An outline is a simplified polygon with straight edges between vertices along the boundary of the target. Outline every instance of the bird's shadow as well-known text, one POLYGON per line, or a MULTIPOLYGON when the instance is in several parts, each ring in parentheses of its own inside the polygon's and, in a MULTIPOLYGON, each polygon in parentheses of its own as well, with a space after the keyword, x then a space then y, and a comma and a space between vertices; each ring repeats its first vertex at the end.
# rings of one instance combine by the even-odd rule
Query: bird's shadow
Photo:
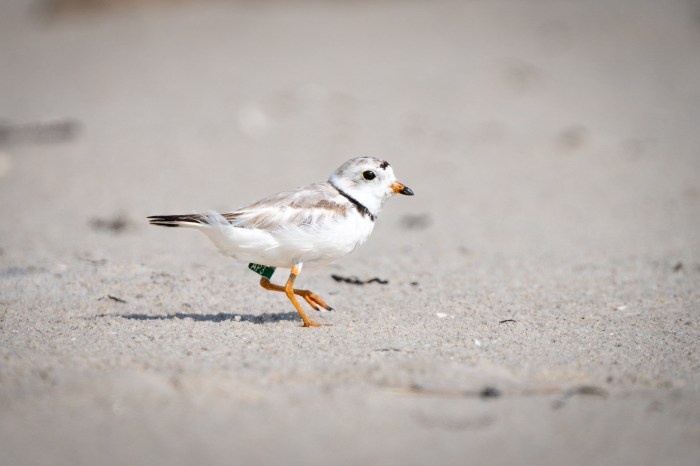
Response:
POLYGON ((228 313, 221 312, 216 314, 204 314, 177 312, 178 313, 154 315, 139 313, 112 313, 100 314, 95 317, 118 317, 131 320, 140 320, 144 321, 153 320, 168 320, 181 319, 179 320, 191 319, 198 322, 222 322, 226 321, 243 322, 248 322, 258 324, 265 324, 283 321, 301 321, 298 312, 289 312, 254 314, 228 313))

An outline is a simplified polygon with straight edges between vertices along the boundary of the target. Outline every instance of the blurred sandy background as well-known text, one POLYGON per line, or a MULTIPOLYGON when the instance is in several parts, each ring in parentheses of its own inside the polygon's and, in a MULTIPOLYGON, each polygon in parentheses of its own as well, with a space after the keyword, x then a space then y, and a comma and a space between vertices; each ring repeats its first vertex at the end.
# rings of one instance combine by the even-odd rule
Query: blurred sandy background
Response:
POLYGON ((226 2, 222 1, 2 1, 0 15, 0 464, 697 464, 700 447, 700 3, 691 0, 226 2), (284 296, 262 290, 246 267, 222 256, 197 232, 148 227, 146 215, 234 209, 270 193, 325 179, 342 161, 363 154, 385 158, 417 196, 391 199, 367 245, 330 268, 303 273, 297 283, 322 295, 338 311, 313 317, 332 326, 305 330, 284 296), (336 282, 330 274, 389 280, 362 286, 336 282))

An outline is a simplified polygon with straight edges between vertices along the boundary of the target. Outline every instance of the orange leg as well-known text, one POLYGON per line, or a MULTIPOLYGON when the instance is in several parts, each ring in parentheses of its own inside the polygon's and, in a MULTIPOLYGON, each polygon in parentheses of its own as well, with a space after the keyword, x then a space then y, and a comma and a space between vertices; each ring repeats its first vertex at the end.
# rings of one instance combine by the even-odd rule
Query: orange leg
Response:
MULTIPOLYGON (((333 311, 335 309, 330 306, 321 298, 319 296, 308 290, 297 289, 293 289, 294 294, 298 295, 304 298, 307 303, 316 311, 321 311, 317 306, 318 305, 329 311, 333 311)), ((266 277, 262 277, 260 281, 261 286, 267 290, 283 292, 285 291, 285 287, 273 284, 266 277)))
POLYGON ((321 325, 309 319, 303 311, 300 306, 294 295, 302 296, 305 300, 314 310, 319 311, 318 305, 329 311, 334 309, 328 305, 318 296, 308 290, 294 289, 293 284, 301 268, 294 264, 291 270, 289 278, 284 287, 273 284, 265 277, 261 278, 260 283, 262 287, 268 290, 284 292, 290 300, 303 320, 305 327, 313 326, 317 327, 321 325))

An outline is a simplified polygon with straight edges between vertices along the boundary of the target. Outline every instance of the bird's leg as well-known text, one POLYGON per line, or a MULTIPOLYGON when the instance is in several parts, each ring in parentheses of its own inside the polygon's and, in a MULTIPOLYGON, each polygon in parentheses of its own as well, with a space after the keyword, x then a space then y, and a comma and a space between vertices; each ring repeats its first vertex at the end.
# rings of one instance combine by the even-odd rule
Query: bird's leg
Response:
POLYGON ((307 327, 310 326, 319 327, 319 324, 311 320, 306 316, 298 302, 295 297, 293 286, 295 280, 297 276, 300 271, 300 264, 294 264, 291 269, 290 275, 284 288, 285 293, 292 303, 300 315, 303 321, 303 326, 307 327))
MULTIPOLYGON (((306 290, 294 290, 293 285, 296 277, 302 268, 296 264, 292 268, 289 278, 284 287, 272 284, 269 280, 264 277, 261 279, 260 284, 266 289, 274 291, 284 291, 285 293, 292 303, 302 319, 304 327, 319 327, 319 324, 309 319, 303 311, 300 306, 294 295, 298 294, 304 297, 307 302, 315 309, 319 309, 313 304, 312 304, 308 296, 312 295, 317 298, 322 302, 322 300, 306 290)), ((325 303, 322 304, 326 307, 325 303)))
MULTIPOLYGON (((316 311, 321 311, 317 306, 318 305, 329 311, 333 311, 335 309, 330 306, 320 297, 309 290, 297 289, 293 289, 294 294, 298 295, 304 298, 307 303, 316 311)), ((281 292, 285 292, 285 287, 273 284, 266 277, 262 277, 259 284, 264 288, 268 290, 281 292)))

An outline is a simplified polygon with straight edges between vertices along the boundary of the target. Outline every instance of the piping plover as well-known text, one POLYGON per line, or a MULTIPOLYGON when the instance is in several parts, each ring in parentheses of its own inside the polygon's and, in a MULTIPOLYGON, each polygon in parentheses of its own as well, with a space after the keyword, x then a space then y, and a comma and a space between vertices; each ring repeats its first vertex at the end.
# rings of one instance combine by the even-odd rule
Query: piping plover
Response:
POLYGON ((413 191, 397 180, 388 162, 372 157, 351 158, 333 172, 328 181, 304 186, 291 191, 272 195, 243 208, 227 213, 211 212, 204 214, 149 216, 151 225, 192 227, 204 232, 223 254, 248 263, 249 267, 261 275, 260 285, 265 289, 285 293, 299 313, 305 327, 320 325, 306 316, 295 296, 301 296, 314 310, 319 311, 319 306, 327 310, 333 310, 323 299, 308 290, 294 289, 293 285, 303 266, 325 265, 349 253, 366 241, 373 230, 375 221, 385 201, 394 194, 413 195, 413 191), (271 284, 270 279, 276 267, 292 269, 285 286, 271 284))

